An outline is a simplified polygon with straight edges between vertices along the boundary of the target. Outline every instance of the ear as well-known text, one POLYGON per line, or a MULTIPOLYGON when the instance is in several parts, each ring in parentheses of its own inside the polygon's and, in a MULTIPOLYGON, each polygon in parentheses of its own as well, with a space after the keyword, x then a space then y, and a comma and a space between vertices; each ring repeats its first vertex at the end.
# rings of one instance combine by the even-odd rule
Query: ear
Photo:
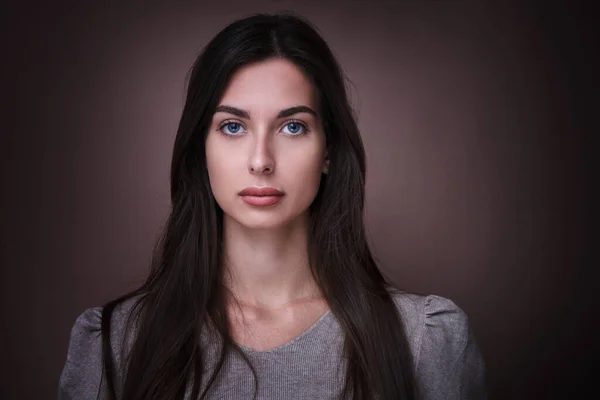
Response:
POLYGON ((325 160, 322 172, 323 174, 327 174, 329 170, 330 161, 329 158, 328 153, 326 150, 325 156, 325 160))

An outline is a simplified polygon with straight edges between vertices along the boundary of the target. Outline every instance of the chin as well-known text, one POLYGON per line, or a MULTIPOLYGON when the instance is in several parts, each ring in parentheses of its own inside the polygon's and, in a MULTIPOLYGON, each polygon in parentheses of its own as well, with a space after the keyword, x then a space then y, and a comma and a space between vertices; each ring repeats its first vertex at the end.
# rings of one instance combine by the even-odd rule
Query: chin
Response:
POLYGON ((249 221, 246 223, 239 223, 247 229, 258 230, 275 230, 283 228, 289 224, 283 223, 279 223, 276 221, 269 221, 261 222, 253 221, 249 221))
POLYGON ((287 227, 302 219, 304 215, 308 216, 308 210, 290 214, 291 213, 281 210, 270 212, 266 212, 258 210, 241 210, 237 209, 232 213, 228 213, 225 210, 225 218, 229 218, 233 220, 242 227, 249 229, 265 230, 272 229, 279 229, 287 227))
POLYGON ((291 222, 289 218, 283 218, 282 216, 270 215, 259 216, 243 215, 237 215, 228 217, 232 219, 238 224, 243 227, 247 229, 265 230, 278 229, 287 226, 291 222))

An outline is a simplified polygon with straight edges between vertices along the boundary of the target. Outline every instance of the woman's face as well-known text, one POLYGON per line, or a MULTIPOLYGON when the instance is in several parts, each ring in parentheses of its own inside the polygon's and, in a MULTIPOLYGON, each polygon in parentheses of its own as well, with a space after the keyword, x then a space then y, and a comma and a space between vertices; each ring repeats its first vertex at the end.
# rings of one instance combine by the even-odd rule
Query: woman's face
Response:
POLYGON ((327 173, 328 164, 324 134, 318 110, 317 96, 311 83, 295 65, 284 59, 271 59, 262 62, 248 65, 234 73, 213 117, 206 141, 206 158, 211 187, 216 200, 226 215, 244 226, 251 228, 272 228, 284 226, 306 213, 317 193, 322 173, 327 173), (277 203, 267 206, 249 205, 238 193, 247 187, 272 187, 284 193, 277 203))

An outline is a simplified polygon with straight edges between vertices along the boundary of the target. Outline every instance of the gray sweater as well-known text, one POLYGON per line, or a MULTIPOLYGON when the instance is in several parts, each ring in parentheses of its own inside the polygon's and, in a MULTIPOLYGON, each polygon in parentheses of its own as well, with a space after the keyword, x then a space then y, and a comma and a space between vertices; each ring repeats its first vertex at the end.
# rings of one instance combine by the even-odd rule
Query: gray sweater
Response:
MULTIPOLYGON (((469 325, 466 313, 449 299, 434 295, 427 296, 405 293, 396 293, 393 297, 402 315, 416 369, 417 383, 423 400, 485 399, 485 369, 483 360, 469 325)), ((256 351, 242 347, 254 366, 258 376, 257 400, 304 399, 339 399, 343 384, 345 365, 342 355, 343 338, 341 328, 332 312, 328 311, 307 330, 288 343, 267 351, 256 351)), ((102 378, 102 368, 100 328, 101 307, 89 308, 77 318, 71 331, 67 357, 59 382, 59 400, 74 399, 80 400, 105 398, 106 384, 102 378)), ((219 378, 209 392, 209 399, 251 399, 254 392, 254 382, 252 372, 236 353, 230 355, 219 378)), ((113 319, 114 332, 111 340, 117 366, 122 360, 122 354, 117 344, 124 336, 122 325, 132 302, 116 309, 113 319)), ((208 361, 216 354, 217 344, 206 335, 202 335, 208 361)), ((208 373, 213 371, 209 361, 208 373)))

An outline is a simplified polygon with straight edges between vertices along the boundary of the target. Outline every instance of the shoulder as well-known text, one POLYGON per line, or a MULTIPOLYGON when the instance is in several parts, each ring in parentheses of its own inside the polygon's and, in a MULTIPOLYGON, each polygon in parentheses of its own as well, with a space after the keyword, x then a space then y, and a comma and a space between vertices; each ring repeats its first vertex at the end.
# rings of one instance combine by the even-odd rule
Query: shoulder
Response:
POLYGON ((468 317, 464 310, 451 299, 432 294, 427 295, 407 292, 394 289, 390 292, 401 316, 410 341, 417 351, 423 344, 423 338, 426 342, 433 336, 447 342, 447 345, 460 347, 468 338, 468 317), (424 334, 429 336, 424 338, 424 334))
MULTIPOLYGON (((93 307, 85 310, 77 316, 70 330, 66 359, 59 380, 59 399, 81 399, 94 398, 103 389, 102 374, 103 369, 102 360, 102 343, 101 328, 103 307, 93 307)), ((110 332, 111 349, 114 356, 116 367, 122 360, 123 347, 128 345, 126 340, 128 330, 126 324, 129 315, 138 298, 133 298, 125 301, 116 306, 111 319, 110 332)))
POLYGON ((416 368, 416 376, 427 399, 438 399, 433 393, 439 393, 443 399, 485 399, 485 365, 470 324, 467 313, 451 299, 432 294, 427 295, 410 293, 395 290, 391 293, 403 320, 416 368))
MULTIPOLYGON (((93 307, 87 309, 77 316, 71 329, 69 341, 70 350, 78 350, 77 344, 88 345, 101 339, 101 331, 103 307, 93 307)), ((139 298, 135 297, 118 304, 114 309, 111 318, 110 329, 111 345, 115 354, 119 355, 121 352, 120 346, 123 342, 127 329, 128 318, 132 310, 139 298)))

